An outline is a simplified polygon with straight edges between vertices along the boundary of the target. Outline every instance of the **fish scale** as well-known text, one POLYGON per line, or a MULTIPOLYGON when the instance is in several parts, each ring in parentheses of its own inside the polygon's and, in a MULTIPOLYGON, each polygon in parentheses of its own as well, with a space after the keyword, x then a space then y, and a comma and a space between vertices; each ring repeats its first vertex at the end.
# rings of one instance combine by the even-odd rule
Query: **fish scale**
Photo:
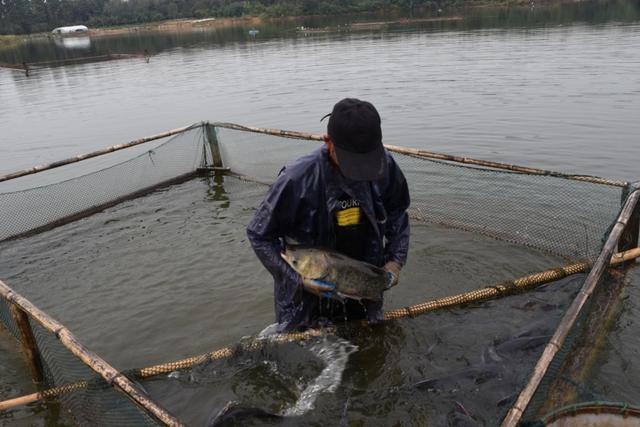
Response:
POLYGON ((297 272, 306 279, 322 280, 336 285, 336 292, 339 296, 354 299, 381 300, 383 292, 387 289, 387 273, 383 269, 362 261, 356 260, 333 250, 315 247, 305 247, 289 246, 282 255, 283 259, 297 272))

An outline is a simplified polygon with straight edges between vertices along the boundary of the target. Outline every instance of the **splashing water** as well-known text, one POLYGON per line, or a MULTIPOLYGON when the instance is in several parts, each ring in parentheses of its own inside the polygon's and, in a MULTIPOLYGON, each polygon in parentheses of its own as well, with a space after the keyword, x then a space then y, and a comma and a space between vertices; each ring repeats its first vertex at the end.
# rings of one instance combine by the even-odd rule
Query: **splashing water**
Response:
POLYGON ((358 350, 357 346, 346 340, 338 337, 333 336, 331 337, 323 337, 321 341, 313 343, 308 347, 309 351, 323 361, 326 365, 319 375, 303 390, 300 396, 295 404, 284 411, 283 416, 298 416, 303 414, 314 408, 315 401, 321 393, 326 392, 333 393, 340 384, 349 356, 358 350))
POLYGON ((278 335, 277 329, 278 325, 277 323, 274 323, 267 326, 258 334, 257 338, 260 339, 267 339, 274 336, 278 335))

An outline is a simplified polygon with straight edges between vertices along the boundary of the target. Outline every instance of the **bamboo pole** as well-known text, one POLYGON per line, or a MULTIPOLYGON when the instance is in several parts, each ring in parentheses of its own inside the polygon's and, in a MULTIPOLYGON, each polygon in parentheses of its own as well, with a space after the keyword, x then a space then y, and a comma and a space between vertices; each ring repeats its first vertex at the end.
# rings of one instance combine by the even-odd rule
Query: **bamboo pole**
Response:
POLYGON ((181 133, 196 127, 202 126, 202 123, 196 124, 164 132, 151 136, 131 141, 127 143, 118 144, 99 150, 54 162, 48 164, 40 165, 0 176, 0 182, 1 182, 29 175, 56 168, 69 164, 85 160, 102 155, 139 145, 145 143, 181 133))
MULTIPOLYGON (((520 291, 561 279, 565 277, 587 271, 592 264, 588 262, 581 262, 548 270, 518 278, 511 282, 507 282, 462 294, 430 301, 399 309, 386 312, 384 317, 385 321, 414 316, 428 312, 506 295, 508 291, 520 291), (485 295, 477 292, 488 291, 485 295), (468 297, 476 294, 476 299, 468 297)), ((231 357, 236 352, 237 346, 227 346, 211 352, 175 361, 132 370, 127 372, 141 379, 148 378, 182 369, 186 369, 203 362, 231 357)), ((86 380, 81 382, 55 387, 47 390, 0 402, 0 411, 35 402, 42 399, 72 392, 84 388, 89 384, 86 380)), ((302 340, 321 335, 332 329, 311 329, 304 332, 284 334, 278 337, 276 341, 281 343, 302 340)), ((633 259, 640 257, 640 247, 611 256, 610 267, 617 266, 633 259)), ((257 341, 240 348, 245 351, 258 350, 265 342, 257 341)))
MULTIPOLYGON (((538 175, 550 176, 580 181, 619 187, 625 187, 629 182, 613 180, 594 176, 568 174, 560 172, 499 162, 476 159, 451 155, 412 148, 393 145, 385 144, 385 148, 389 151, 401 154, 410 155, 424 158, 468 164, 496 169, 507 170, 513 172, 538 175)), ((316 134, 294 131, 266 128, 253 127, 223 122, 215 122, 211 124, 216 127, 225 128, 234 130, 265 134, 282 137, 307 140, 320 141, 324 141, 324 136, 316 134)))
POLYGON ((548 385, 543 405, 536 412, 538 418, 558 408, 563 407, 575 401, 578 394, 578 384, 584 383, 590 375, 599 355, 605 346, 605 340, 621 309, 622 301, 620 297, 624 286, 624 274, 619 274, 614 283, 608 281, 606 286, 600 286, 596 287, 591 297, 590 308, 586 319, 581 322, 583 325, 577 338, 571 345, 571 352, 565 357, 559 370, 560 374, 548 385))
POLYGON ((510 171, 519 173, 548 176, 612 186, 621 187, 626 187, 629 182, 615 180, 587 175, 582 175, 568 174, 560 172, 499 162, 490 161, 450 155, 411 148, 389 145, 385 145, 387 150, 402 154, 438 160, 448 161, 510 171))
POLYGON ((151 400, 136 386, 127 378, 101 358, 81 344, 69 330, 57 321, 36 307, 32 303, 0 281, 0 296, 17 306, 58 338, 63 345, 73 354, 97 373, 110 385, 120 388, 128 397, 158 420, 169 426, 182 426, 181 422, 168 412, 151 400))
MULTIPOLYGON (((169 131, 123 144, 116 145, 100 150, 44 165, 37 166, 12 173, 0 176, 0 182, 36 173, 112 152, 176 134, 198 126, 207 125, 234 130, 265 134, 286 138, 319 141, 325 140, 323 135, 277 129, 253 127, 223 122, 205 122, 169 131)), ((580 181, 619 187, 628 186, 627 182, 586 175, 575 175, 541 169, 510 164, 469 158, 386 144, 385 147, 392 152, 424 158, 454 162, 505 170, 520 173, 550 176, 580 181)))
POLYGON ((640 197, 640 190, 634 190, 627 199, 616 223, 610 233, 599 256, 595 262, 580 291, 566 312, 553 336, 545 348, 542 355, 536 364, 528 382, 521 392, 516 402, 511 408, 501 424, 502 427, 514 427, 518 425, 524 412, 538 387, 556 353, 560 350, 570 330, 575 323, 583 307, 595 288, 610 260, 620 237, 635 209, 640 197))
POLYGON ((210 124, 216 127, 241 131, 264 134, 294 139, 320 141, 324 141, 324 135, 313 134, 304 132, 277 129, 246 126, 232 123, 222 122, 214 122, 210 124))
MULTIPOLYGON (((635 208, 629 220, 629 223, 623 232, 618 243, 618 251, 623 251, 632 248, 637 247, 640 233, 640 203, 635 208)), ((629 191, 640 188, 640 183, 636 182, 637 183, 630 184, 628 188, 629 191)), ((623 195, 626 196, 628 192, 624 190, 623 195)))

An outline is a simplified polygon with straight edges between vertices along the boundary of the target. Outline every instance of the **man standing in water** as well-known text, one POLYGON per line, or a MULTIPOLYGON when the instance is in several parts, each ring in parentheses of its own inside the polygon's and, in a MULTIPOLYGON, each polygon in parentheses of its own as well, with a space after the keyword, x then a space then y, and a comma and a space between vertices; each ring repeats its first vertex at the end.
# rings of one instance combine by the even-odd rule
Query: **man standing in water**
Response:
POLYGON ((330 114, 324 146, 283 168, 247 228, 248 237, 257 256, 274 278, 275 313, 279 331, 304 329, 324 320, 367 318, 371 324, 382 320, 382 302, 348 300, 345 305, 331 298, 336 285, 303 278, 282 259, 281 254, 287 244, 300 244, 330 248, 356 259, 384 268, 389 274, 389 287, 397 285, 401 268, 406 261, 409 242, 409 222, 406 210, 410 202, 407 183, 402 172, 392 157, 383 147, 380 116, 372 103, 351 98, 346 98, 337 103, 330 114))

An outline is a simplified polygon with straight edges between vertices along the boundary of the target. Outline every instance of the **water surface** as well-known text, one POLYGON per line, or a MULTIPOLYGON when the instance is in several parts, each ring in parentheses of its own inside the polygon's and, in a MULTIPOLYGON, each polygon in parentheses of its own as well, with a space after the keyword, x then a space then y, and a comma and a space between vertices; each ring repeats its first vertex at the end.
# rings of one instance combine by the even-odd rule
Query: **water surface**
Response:
MULTIPOLYGON (((91 40, 89 46, 60 47, 50 40, 13 51, 0 51, 0 62, 147 50, 155 54, 149 63, 139 59, 36 68, 29 78, 15 71, 0 69, 0 171, 6 172, 76 154, 202 120, 228 121, 322 133, 320 119, 341 96, 356 96, 373 101, 382 115, 385 142, 573 172, 635 180, 637 172, 640 96, 640 27, 636 3, 611 3, 604 7, 583 4, 543 10, 481 11, 461 22, 387 27, 371 31, 303 34, 292 31, 299 22, 264 27, 254 40, 241 28, 187 35, 146 34, 91 40)), ((117 206, 99 214, 34 237, 0 245, 0 277, 72 329, 85 344, 120 369, 145 366, 209 351, 256 333, 273 321, 271 279, 252 254, 243 231, 266 187, 228 179, 223 182, 196 179, 117 206)), ((480 424, 495 425, 524 381, 541 348, 511 354, 498 375, 479 385, 474 380, 435 391, 415 391, 414 383, 473 367, 491 345, 524 333, 550 334, 580 283, 580 277, 511 298, 391 323, 375 330, 345 330, 341 336, 359 347, 349 358, 339 389, 319 396, 314 409, 298 420, 301 424, 339 423, 343 413, 353 423, 445 424, 457 415, 455 401, 465 406, 480 424)), ((189 375, 144 383, 153 396, 190 423, 202 424, 230 399, 276 411, 289 408, 323 366, 312 353, 294 344, 283 349, 271 348, 261 354, 198 367, 189 375)), ((402 284, 387 295, 384 306, 390 309, 491 284, 565 262, 553 255, 457 230, 414 223, 409 263, 402 274, 402 284)), ((638 333, 634 316, 640 304, 635 288, 637 269, 630 270, 624 303, 597 371, 586 387, 593 396, 638 403, 637 391, 619 385, 640 380, 637 363, 638 333)), ((0 331, 0 399, 33 390, 9 336, 0 331)), ((2 415, 1 422, 58 423, 48 409, 36 405, 2 415)), ((340 22, 309 22, 303 24, 318 27, 340 22)))

